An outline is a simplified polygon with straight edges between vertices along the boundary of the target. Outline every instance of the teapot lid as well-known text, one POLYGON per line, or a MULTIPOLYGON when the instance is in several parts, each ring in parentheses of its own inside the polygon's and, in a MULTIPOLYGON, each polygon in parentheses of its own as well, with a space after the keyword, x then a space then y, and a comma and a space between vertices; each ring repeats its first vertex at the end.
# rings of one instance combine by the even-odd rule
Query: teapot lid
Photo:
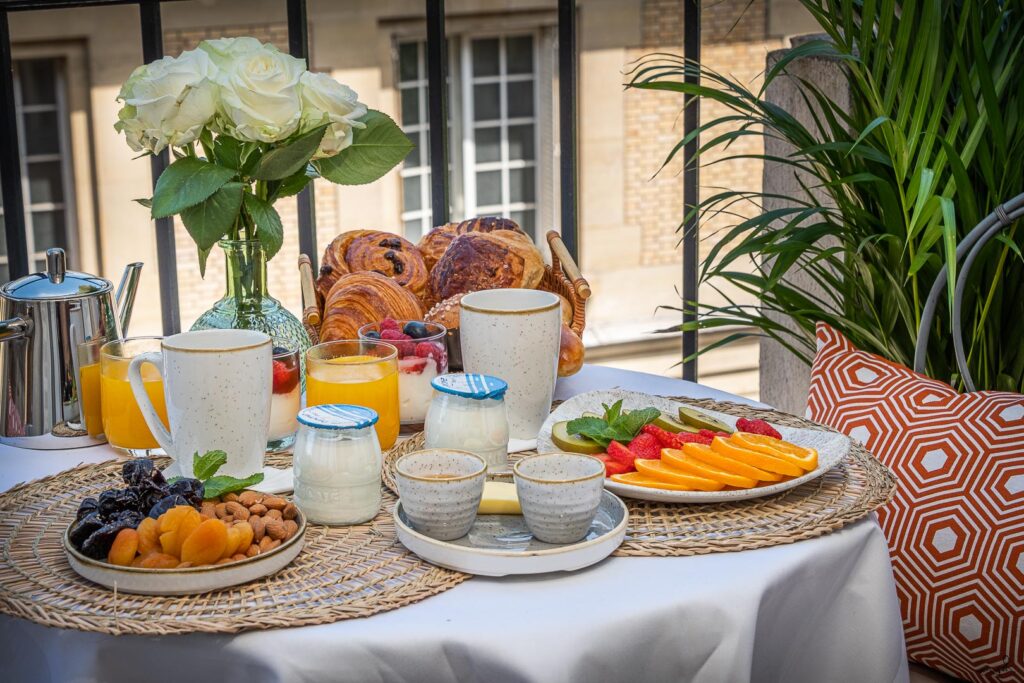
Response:
POLYGON ((66 270, 66 258, 64 250, 59 248, 51 248, 46 251, 46 271, 29 275, 3 285, 0 291, 7 298, 19 300, 44 300, 77 298, 106 292, 112 290, 112 284, 107 280, 97 276, 66 270))

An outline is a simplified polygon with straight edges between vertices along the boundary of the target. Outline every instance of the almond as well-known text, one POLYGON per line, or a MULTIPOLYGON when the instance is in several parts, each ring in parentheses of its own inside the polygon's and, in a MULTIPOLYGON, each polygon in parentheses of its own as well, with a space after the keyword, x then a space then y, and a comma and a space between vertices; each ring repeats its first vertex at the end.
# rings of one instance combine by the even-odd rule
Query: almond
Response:
POLYGON ((208 518, 212 518, 216 516, 216 504, 211 501, 204 501, 201 505, 200 514, 204 515, 208 518))
POLYGON ((282 541, 280 540, 273 540, 270 545, 268 549, 272 549, 276 548, 281 545, 282 541))
POLYGON ((249 512, 253 515, 264 515, 267 511, 267 507, 260 503, 255 503, 248 508, 249 512))
POLYGON ((222 498, 222 502, 234 502, 238 501, 239 497, 237 493, 232 492, 225 494, 222 498))
POLYGON ((273 541, 269 536, 266 536, 260 541, 259 546, 260 552, 266 552, 271 549, 273 541))
POLYGON ((254 491, 250 490, 247 490, 238 495, 238 502, 247 507, 251 506, 261 501, 261 495, 254 491))
POLYGON ((228 558, 223 558, 219 560, 214 564, 219 565, 220 565, 234 562, 235 560, 230 557, 226 557, 228 558))
POLYGON ((260 554, 260 547, 256 544, 252 544, 245 553, 247 557, 253 557, 260 554))
POLYGON ((251 516, 248 521, 252 527, 254 532, 254 539, 257 543, 262 540, 265 534, 265 520, 261 517, 255 516, 251 516))
POLYGON ((232 515, 226 515, 225 517, 221 518, 221 521, 230 526, 233 523, 234 519, 232 515))
POLYGON ((283 514, 281 510, 275 509, 270 509, 264 516, 265 519, 270 519, 283 520, 283 514))
POLYGON ((282 511, 282 515, 284 519, 289 520, 295 519, 297 516, 297 508, 293 503, 289 502, 282 511))
POLYGON ((247 520, 250 515, 250 511, 237 501, 227 502, 226 507, 227 511, 233 516, 235 520, 247 520))
POLYGON ((269 509, 283 510, 283 508, 287 505, 288 501, 283 498, 274 496, 266 496, 261 502, 269 509))
POLYGON ((266 536, 268 536, 274 540, 282 540, 286 538, 287 534, 283 520, 272 519, 266 522, 265 528, 266 536))
POLYGON ((238 561, 245 560, 247 556, 245 554, 241 553, 237 553, 233 555, 232 555, 231 559, 235 561, 238 561))
POLYGON ((284 520, 284 525, 286 534, 285 538, 289 539, 297 533, 298 529, 298 525, 295 521, 291 519, 284 520))
POLYGON ((219 503, 215 505, 215 513, 217 517, 222 519, 228 515, 226 503, 219 503))

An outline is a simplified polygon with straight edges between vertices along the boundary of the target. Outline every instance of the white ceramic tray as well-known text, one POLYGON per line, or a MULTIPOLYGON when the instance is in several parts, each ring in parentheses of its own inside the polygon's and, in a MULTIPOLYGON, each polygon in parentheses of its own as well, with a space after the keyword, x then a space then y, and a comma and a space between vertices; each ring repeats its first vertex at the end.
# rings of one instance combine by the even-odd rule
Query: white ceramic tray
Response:
POLYGON ((412 527, 399 502, 395 507, 394 519, 398 538, 406 548, 430 563, 470 574, 489 576, 524 575, 561 571, 574 571, 597 563, 612 553, 623 542, 629 514, 623 502, 612 493, 605 490, 598 512, 586 538, 574 544, 558 545, 544 543, 532 537, 521 515, 479 515, 468 535, 453 541, 439 541, 416 532, 412 527))
MULTIPOLYGON (((773 484, 749 489, 714 491, 672 491, 628 485, 606 479, 604 487, 620 495, 634 499, 674 503, 715 503, 751 499, 775 494, 795 487, 819 477, 840 463, 850 451, 850 439, 836 432, 773 425, 787 442, 818 450, 818 467, 805 475, 773 484)), ((560 451, 551 440, 551 429, 555 423, 576 418, 586 412, 603 414, 602 404, 612 404, 619 399, 623 399, 623 409, 630 410, 653 406, 673 416, 682 404, 667 398, 619 390, 608 390, 580 394, 562 403, 549 416, 542 426, 538 436, 537 449, 540 453, 560 451)), ((734 427, 737 417, 712 410, 698 409, 734 427)))
POLYGON ((65 530, 63 542, 69 563, 73 570, 88 580, 119 592, 147 595, 187 595, 203 593, 257 580, 277 572, 292 562, 303 548, 307 520, 301 512, 296 518, 299 528, 295 535, 270 552, 230 564, 176 569, 149 569, 130 567, 119 567, 87 557, 73 547, 65 530))

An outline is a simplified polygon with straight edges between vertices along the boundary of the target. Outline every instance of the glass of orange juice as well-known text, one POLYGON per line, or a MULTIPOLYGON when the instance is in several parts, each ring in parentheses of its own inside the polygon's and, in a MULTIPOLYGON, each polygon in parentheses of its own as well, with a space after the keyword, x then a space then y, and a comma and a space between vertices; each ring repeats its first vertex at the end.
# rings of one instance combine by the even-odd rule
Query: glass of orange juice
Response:
POLYGON ((306 356, 306 405, 337 404, 358 405, 373 409, 380 416, 375 426, 382 449, 390 448, 396 441, 399 431, 398 366, 396 346, 376 340, 343 340, 322 343, 309 349, 306 356))
MULTIPOLYGON (((110 445, 131 456, 144 457, 163 452, 150 431, 136 402, 128 380, 128 366, 135 356, 145 352, 160 351, 161 337, 137 337, 108 342, 102 346, 100 353, 100 378, 101 410, 103 430, 110 445)), ((142 376, 147 393, 165 426, 168 424, 162 378, 154 365, 144 364, 142 368, 142 376)))
POLYGON ((80 412, 80 427, 85 429, 90 437, 102 439, 103 431, 101 408, 100 369, 100 348, 110 340, 103 338, 88 340, 79 344, 77 350, 79 374, 78 380, 78 396, 80 412))

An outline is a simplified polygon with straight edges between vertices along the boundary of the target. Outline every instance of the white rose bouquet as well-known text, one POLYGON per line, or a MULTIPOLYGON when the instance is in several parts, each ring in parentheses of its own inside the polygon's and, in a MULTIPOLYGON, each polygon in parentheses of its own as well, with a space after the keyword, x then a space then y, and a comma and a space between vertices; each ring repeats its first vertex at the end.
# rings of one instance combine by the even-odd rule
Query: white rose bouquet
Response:
POLYGON ((178 214, 199 250, 201 272, 212 249, 221 238, 259 240, 269 260, 283 243, 283 226, 273 204, 277 199, 297 194, 314 178, 321 177, 335 183, 349 185, 372 183, 397 165, 412 148, 412 142, 386 114, 368 109, 351 89, 323 73, 308 72, 305 62, 249 37, 206 40, 197 48, 138 67, 125 82, 117 99, 124 103, 115 126, 133 150, 155 155, 170 147, 175 158, 158 179, 152 199, 138 201, 149 207, 154 219, 178 214))

